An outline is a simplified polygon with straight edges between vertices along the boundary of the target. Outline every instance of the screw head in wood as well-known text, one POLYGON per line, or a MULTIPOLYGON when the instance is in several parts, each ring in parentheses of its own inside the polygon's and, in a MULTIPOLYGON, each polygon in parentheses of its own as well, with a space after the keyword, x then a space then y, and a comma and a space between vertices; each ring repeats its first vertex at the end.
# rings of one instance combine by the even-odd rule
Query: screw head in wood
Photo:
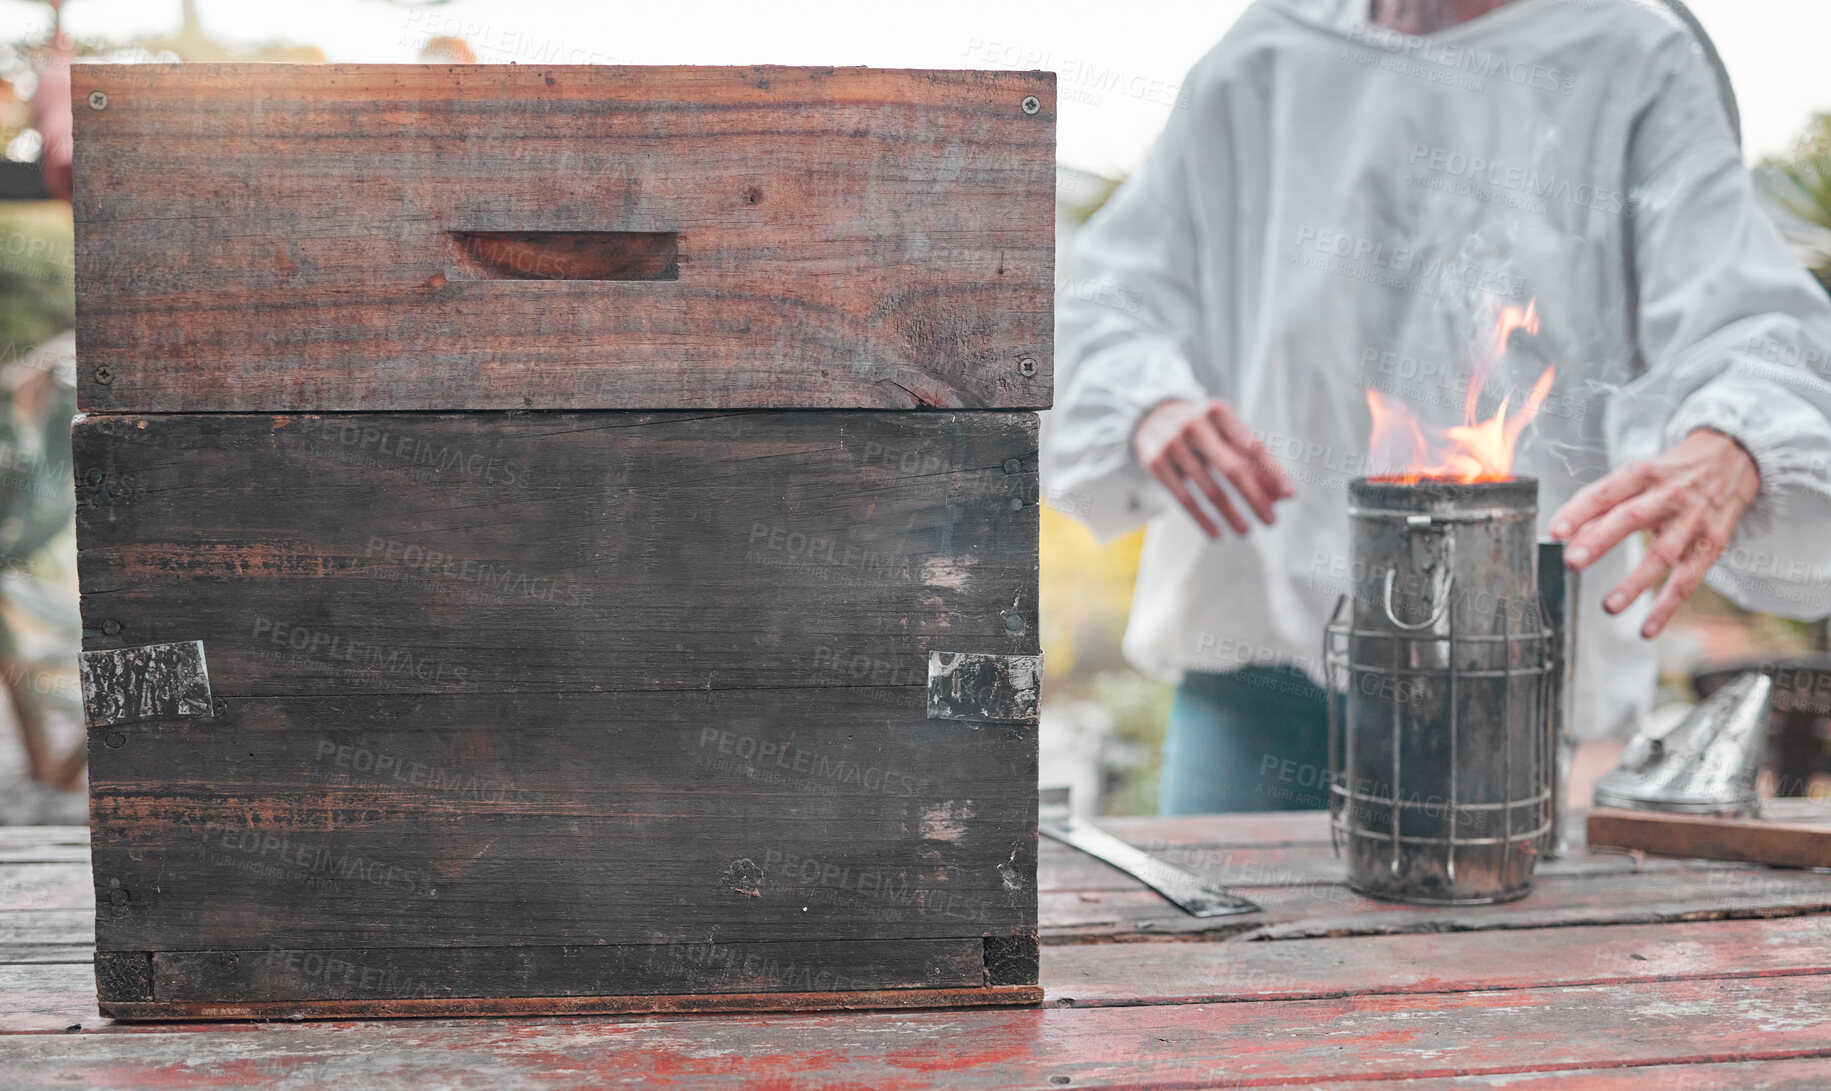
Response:
POLYGON ((1035 376, 1037 369, 1037 363, 1034 357, 1026 355, 1019 358, 1019 369, 1022 375, 1028 377, 1035 376))
POLYGON ((1020 105, 1023 112, 1027 115, 1035 115, 1040 111, 1041 107, 1040 99, 1035 96, 1025 96, 1022 100, 1020 105))
POLYGON ((117 635, 122 631, 123 626, 121 622, 115 619, 105 619, 102 626, 104 634, 112 636, 117 635))
POLYGON ((1021 471, 1022 467, 1022 463, 1017 458, 1012 458, 1006 460, 1003 464, 1003 469, 1006 474, 1015 474, 1021 471))
POLYGON ((105 475, 103 471, 99 469, 91 469, 86 473, 85 480, 89 486, 100 486, 105 479, 105 475))
POLYGON ((1018 511, 1022 509, 1024 505, 1022 499, 1013 496, 1009 502, 1010 511, 1018 511))
POLYGON ((128 892, 123 889, 116 888, 109 891, 109 900, 111 904, 118 906, 126 905, 129 900, 128 892))
POLYGON ((1009 633, 1022 633, 1025 627, 1025 620, 1020 614, 1014 613, 1005 615, 1005 627, 1009 633))
POLYGON ((95 369, 94 376, 96 382, 103 385, 107 385, 112 383, 114 376, 111 368, 105 364, 95 369))
POLYGON ((123 747, 126 741, 125 735, 119 732, 115 732, 108 735, 105 740, 106 747, 117 749, 123 747))
POLYGON ((108 96, 100 90, 96 90, 91 92, 87 100, 90 107, 94 110, 99 111, 105 109, 108 103, 108 96))

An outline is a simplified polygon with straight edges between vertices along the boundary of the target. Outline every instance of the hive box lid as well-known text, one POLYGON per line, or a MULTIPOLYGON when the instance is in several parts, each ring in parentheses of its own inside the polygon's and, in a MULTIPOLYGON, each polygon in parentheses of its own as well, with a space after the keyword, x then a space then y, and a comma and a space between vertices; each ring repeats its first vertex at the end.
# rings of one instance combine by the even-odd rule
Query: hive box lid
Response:
POLYGON ((81 408, 94 412, 293 411, 656 408, 1042 408, 1051 402, 1055 77, 1050 73, 716 66, 79 65, 74 70, 78 333, 81 408))

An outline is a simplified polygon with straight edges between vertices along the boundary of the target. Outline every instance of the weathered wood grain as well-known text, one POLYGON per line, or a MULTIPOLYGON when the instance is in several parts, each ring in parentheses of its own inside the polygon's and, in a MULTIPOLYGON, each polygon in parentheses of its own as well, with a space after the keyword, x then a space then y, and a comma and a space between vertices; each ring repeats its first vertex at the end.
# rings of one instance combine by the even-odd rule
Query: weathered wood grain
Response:
POLYGON ((73 1026, 91 1028, 101 1022, 96 1005, 96 980, 88 960, 53 964, 17 964, 7 961, 4 949, 0 949, 0 1036, 34 1033, 62 1032, 73 1026))
MULTIPOLYGON (((1273 943, 1080 945, 1049 947, 1042 952, 1041 982, 1053 1007, 1229 1003, 1405 993, 1461 991, 1831 973, 1831 917, 1560 928, 1521 931, 1500 944, 1488 933, 1455 933, 1273 943)), ((0 1033, 61 1028, 94 1017, 96 981, 86 961, 49 965, 9 965, 0 949, 0 1033)), ((389 982, 380 968, 355 959, 321 960, 315 969, 347 979, 358 992, 366 979, 373 993, 389 982)), ((306 967, 304 951, 273 953, 273 967, 306 967)), ((259 965, 269 959, 269 952, 253 952, 243 956, 259 965)), ((160 956, 161 960, 221 957, 200 954, 160 956)))
POLYGON ((148 951, 340 947, 628 944, 879 938, 889 940, 1014 934, 1035 927, 1034 731, 1007 725, 938 724, 923 717, 919 686, 673 693, 236 699, 208 726, 179 721, 141 726, 123 747, 98 754, 93 776, 98 937, 102 949, 148 951))
POLYGON ((97 948, 155 960, 153 1006, 110 1009, 146 1017, 160 1004, 367 1003, 326 981, 236 977, 276 950, 385 969, 386 980, 434 980, 438 999, 987 987, 986 938, 1000 942, 998 986, 1034 983, 1036 728, 928 719, 926 663, 933 648, 1016 656, 1036 654, 1035 416, 1026 413, 608 413, 93 417, 78 425, 79 559, 87 648, 201 640, 216 697, 211 720, 161 718, 91 731, 97 948), (700 967, 655 952, 774 943, 813 952, 782 973, 711 988, 700 967), (808 985, 845 965, 847 986, 808 985), (226 951, 241 970, 206 973, 226 951))
MULTIPOLYGON (((67 862, 0 863, 0 911, 51 909, 92 909, 94 905, 93 889, 86 861, 71 860, 67 862)), ((81 855, 86 858, 88 854, 85 846, 81 855)))
POLYGON ((18 909, 0 912, 0 962, 10 965, 71 962, 80 962, 87 966, 92 959, 95 913, 94 908, 18 909))
POLYGON ((1127 942, 1162 938, 1284 940, 1439 932, 1511 930, 1597 924, 1629 924, 1807 915, 1831 912, 1831 873, 1734 870, 1545 877, 1528 897, 1500 906, 1422 908, 1364 898, 1338 882, 1261 887, 1243 883, 1234 888, 1262 906, 1264 913, 1209 919, 1189 917, 1149 890, 1083 893, 1060 891, 1038 896, 1043 944, 1127 942))
POLYGON ((1798 868, 1831 868, 1831 825, 1815 825, 1606 809, 1592 811, 1587 819, 1589 843, 1670 856, 1757 863, 1798 868))
POLYGON ((903 988, 975 988, 985 984, 984 942, 980 939, 902 940, 893 944, 855 941, 732 943, 717 940, 636 945, 532 946, 343 949, 331 948, 158 952, 151 956, 151 993, 161 1001, 210 1004, 363 1000, 380 1001, 504 997, 589 997, 624 995, 864 992, 903 988))
POLYGON ((194 1001, 103 1003, 103 1011, 116 1019, 136 1022, 283 1021, 503 1016, 507 1017, 648 1014, 712 1014, 775 1012, 887 1011, 913 1009, 970 1009, 984 1007, 1026 1007, 1040 1004, 1043 994, 1039 985, 945 988, 903 987, 866 991, 781 992, 665 994, 615 994, 580 996, 499 996, 472 998, 429 998, 257 1001, 234 1004, 194 1001))
MULTIPOLYGON (((969 1011, 656 1019, 424 1020, 396 1023, 135 1026, 97 1018, 88 963, 22 964, 0 930, 0 1033, 8 1033, 6 1078, 25 1086, 245 1086, 279 1082, 340 1082, 375 1088, 423 1087, 430 1068, 456 1084, 490 1088, 795 1084, 925 1087, 1186 1087, 1234 1084, 1382 1087, 1401 1077, 1442 1089, 1509 1087, 1819 1088, 1831 1066, 1822 1030, 1831 1018, 1822 916, 1784 919, 1540 927, 1496 937, 1492 932, 1057 948, 1044 952, 1043 981, 1057 1007, 1041 1012, 969 1011)), ((71 911, 24 910, 0 915, 17 932, 82 951, 91 918, 71 911)), ((811 1003, 963 1005, 987 1001, 986 992, 906 989, 861 996, 811 995, 811 1003)), ((1720 893, 1801 878, 1794 873, 1730 865, 1722 878, 1696 876, 1698 907, 1732 903, 1720 893)), ((1278 838, 1260 816, 1215 817, 1199 842, 1235 846, 1257 840, 1301 845, 1301 828, 1278 838)), ((282 1018, 303 1011, 300 1005, 218 1006, 213 1018, 282 1018)), ((310 1015, 372 1016, 388 1000, 323 1002, 310 1015)), ((30 858, 33 838, 67 844, 70 830, 0 834, 0 840, 30 858)), ((781 996, 707 996, 681 1004, 781 1004, 781 996)), ((543 1012, 605 1010, 591 998, 550 998, 543 1012)), ((1122 823, 1142 844, 1154 840, 1149 820, 1122 823)), ((1518 922, 1541 893, 1501 909, 1518 922)), ((396 1005, 464 1003, 407 999, 396 1005)))
POLYGON ((929 650, 1036 655, 1036 422, 1033 414, 598 414, 106 417, 77 425, 78 533, 86 650, 201 638, 216 696, 366 693, 586 692, 830 686, 925 686, 929 650))
POLYGON ((21 1036, 12 1045, 11 1074, 28 1085, 120 1086, 125 1073, 144 1084, 241 1087, 311 1081, 388 1089, 424 1087, 430 1071, 477 1088, 644 1086, 650 1088, 793 1086, 998 1088, 1017 1087, 1183 1088, 1546 1073, 1661 1065, 1684 1088, 1682 1065, 1825 1056, 1824 1026, 1831 1017, 1831 977, 1789 977, 1158 1007, 624 1019, 549 1019, 503 1023, 424 1020, 367 1024, 270 1024, 239 1033, 152 1032, 21 1036))
MULTIPOLYGON (((1406 1080, 1405 1091, 1561 1091, 1573 1087, 1588 1091, 1820 1091, 1831 1084, 1831 1055, 1758 1061, 1702 1063, 1653 1063, 1618 1067, 1406 1080)), ((1329 1084, 1331 1091, 1392 1091, 1391 1081, 1355 1081, 1329 1084)))
MULTIPOLYGON (((1221 885, 1296 886, 1343 882, 1346 864, 1326 845, 1249 847, 1152 844, 1149 840, 1139 847, 1161 859, 1221 885)), ((1578 850, 1541 863, 1535 873, 1540 876, 1604 875, 1674 871, 1712 872, 1735 869, 1735 864, 1673 857, 1656 857, 1624 852, 1578 850)), ((1140 889, 1137 881, 1089 855, 1047 839, 1039 847, 1040 858, 1049 864, 1041 877, 1044 891, 1096 892, 1140 889)))
POLYGON ((76 277, 81 407, 90 412, 674 408, 1041 408, 1050 404, 1053 287, 1055 74, 1047 72, 691 67, 185 64, 75 66, 76 277), (545 232, 584 238, 622 232, 675 236, 674 279, 566 279, 617 272, 617 257, 587 243, 514 247, 502 239, 545 232), (484 232, 514 253, 462 244, 484 232))
POLYGON ((1084 944, 1048 946, 1042 950, 1042 979, 1052 1005, 1073 1007, 1224 1003, 1404 993, 1428 993, 1627 983, 1648 981, 1831 973, 1831 916, 1809 916, 1784 919, 1535 928, 1497 936, 1493 931, 1436 933, 1269 942, 1084 944))

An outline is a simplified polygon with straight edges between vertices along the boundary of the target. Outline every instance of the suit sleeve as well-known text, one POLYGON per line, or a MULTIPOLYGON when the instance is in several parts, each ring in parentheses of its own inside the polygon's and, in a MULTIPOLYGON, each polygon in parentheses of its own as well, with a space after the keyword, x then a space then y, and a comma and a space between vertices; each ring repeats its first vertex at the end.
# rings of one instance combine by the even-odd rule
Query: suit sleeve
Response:
POLYGON ((1633 272, 1637 280, 1637 333, 1646 371, 1612 398, 1605 420, 1611 466, 1652 457, 1699 428, 1724 432, 1749 452, 1760 471, 1760 495, 1706 580, 1743 608, 1810 619, 1831 612, 1831 388, 1826 365, 1831 358, 1831 299, 1791 254, 1778 230, 1761 206, 1703 62, 1688 49, 1674 50, 1664 88, 1644 115, 1630 156, 1638 200, 1633 210, 1633 272))

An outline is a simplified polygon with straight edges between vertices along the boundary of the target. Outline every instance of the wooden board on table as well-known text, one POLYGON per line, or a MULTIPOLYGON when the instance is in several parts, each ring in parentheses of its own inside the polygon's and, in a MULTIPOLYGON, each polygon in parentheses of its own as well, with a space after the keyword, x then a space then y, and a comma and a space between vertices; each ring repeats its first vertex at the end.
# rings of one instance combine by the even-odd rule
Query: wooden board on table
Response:
POLYGON ((81 908, 46 909, 17 909, 0 912, 0 962, 10 965, 51 963, 77 961, 88 963, 93 955, 96 912, 92 905, 81 908))
POLYGON ((1055 73, 879 70, 872 68, 189 64, 75 66, 76 269, 81 407, 90 412, 679 408, 1041 408, 1051 403, 1055 73))
POLYGON ((27 827, 0 827, 0 867, 16 863, 64 862, 86 862, 89 857, 89 830, 80 826, 31 826, 27 827))
POLYGON ((1831 822, 1816 824, 1601 808, 1590 813, 1587 820, 1589 844, 1668 856, 1755 863, 1797 868, 1831 868, 1831 822))
POLYGON ((488 1010, 476 997, 856 993, 1015 987, 986 997, 1034 1002, 1036 728, 927 717, 929 652, 1036 655, 1036 420, 1031 414, 604 414, 91 417, 77 427, 79 559, 87 649, 201 639, 216 700, 213 714, 91 729, 97 938, 117 1012, 145 1018, 146 1006, 322 1002, 379 1015, 488 1010))

